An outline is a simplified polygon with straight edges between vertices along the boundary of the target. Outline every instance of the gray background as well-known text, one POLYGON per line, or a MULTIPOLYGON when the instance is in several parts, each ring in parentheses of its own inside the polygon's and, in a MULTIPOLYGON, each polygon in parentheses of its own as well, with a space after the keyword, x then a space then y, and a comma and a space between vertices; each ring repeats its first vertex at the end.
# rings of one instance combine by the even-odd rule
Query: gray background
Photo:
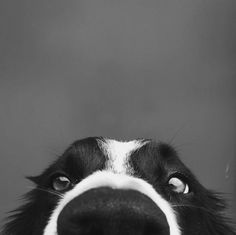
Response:
POLYGON ((5 212, 12 209, 19 204, 18 197, 32 187, 31 183, 24 179, 24 175, 33 175, 38 174, 75 139, 90 136, 99 135, 122 139, 130 139, 138 137, 144 137, 173 142, 185 163, 189 166, 205 186, 215 190, 224 192, 230 203, 230 214, 236 213, 235 162, 236 114, 235 100, 236 96, 236 0, 211 0, 205 1, 187 0, 181 1, 155 0, 111 0, 107 1, 95 0, 66 1, 62 0, 42 0, 38 1, 26 0, 2 0, 0 4, 0 154, 0 204, 0 220, 5 212))

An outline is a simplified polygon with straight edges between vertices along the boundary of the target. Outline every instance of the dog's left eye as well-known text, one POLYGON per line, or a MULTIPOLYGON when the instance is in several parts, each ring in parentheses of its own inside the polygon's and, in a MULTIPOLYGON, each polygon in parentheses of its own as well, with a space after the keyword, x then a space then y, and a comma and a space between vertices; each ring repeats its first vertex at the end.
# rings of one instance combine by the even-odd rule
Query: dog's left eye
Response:
POLYGON ((59 191, 63 191, 67 189, 71 186, 71 182, 70 179, 69 179, 65 176, 62 175, 60 176, 55 177, 52 181, 52 186, 54 190, 59 191))
POLYGON ((171 187, 173 191, 177 193, 188 194, 190 191, 189 185, 179 178, 175 176, 175 177, 170 178, 168 182, 168 183, 171 187))

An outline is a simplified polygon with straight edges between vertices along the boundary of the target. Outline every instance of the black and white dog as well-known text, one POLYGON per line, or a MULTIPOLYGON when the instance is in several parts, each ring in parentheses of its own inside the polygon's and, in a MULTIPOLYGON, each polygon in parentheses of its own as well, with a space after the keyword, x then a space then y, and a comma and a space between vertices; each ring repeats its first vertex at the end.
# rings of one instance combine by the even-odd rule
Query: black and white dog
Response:
POLYGON ((92 137, 74 142, 64 153, 64 154, 38 177, 29 177, 37 186, 26 195, 26 204, 16 210, 2 231, 2 235, 232 235, 236 234, 223 214, 224 204, 220 198, 200 184, 190 171, 179 159, 174 149, 167 144, 141 139, 125 142, 102 138, 92 137))

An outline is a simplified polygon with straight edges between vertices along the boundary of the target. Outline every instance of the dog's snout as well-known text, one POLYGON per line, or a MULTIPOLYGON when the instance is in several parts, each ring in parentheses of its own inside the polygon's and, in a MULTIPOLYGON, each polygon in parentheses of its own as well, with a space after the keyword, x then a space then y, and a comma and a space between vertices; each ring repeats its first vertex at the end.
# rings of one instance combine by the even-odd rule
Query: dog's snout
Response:
POLYGON ((154 202, 145 195, 135 190, 129 190, 113 189, 104 187, 100 188, 92 189, 78 196, 68 203, 61 212, 57 221, 57 227, 58 235, 137 235, 169 235, 169 227, 164 213, 158 208, 154 202))

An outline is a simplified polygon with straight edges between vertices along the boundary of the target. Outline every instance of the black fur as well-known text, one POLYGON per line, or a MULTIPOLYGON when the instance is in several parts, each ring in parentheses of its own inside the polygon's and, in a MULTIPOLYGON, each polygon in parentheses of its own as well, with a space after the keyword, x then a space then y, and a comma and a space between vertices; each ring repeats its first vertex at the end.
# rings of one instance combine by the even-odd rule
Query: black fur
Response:
MULTIPOLYGON (((219 195, 204 188, 197 180, 191 172, 179 159, 174 149, 168 145, 163 143, 150 142, 137 151, 133 152, 130 158, 130 163, 134 169, 135 175, 147 181, 168 201, 172 204, 176 212, 181 229, 183 235, 234 235, 236 234, 231 223, 225 216, 224 212, 225 208, 225 204, 219 195), (175 174, 184 179, 190 185, 190 193, 186 195, 181 194, 177 194, 171 191, 167 182, 168 178, 175 174)), ((74 143, 67 149, 63 155, 48 168, 39 177, 29 177, 36 185, 35 189, 25 195, 25 204, 13 212, 5 226, 1 234, 4 235, 42 235, 48 219, 56 204, 59 198, 58 193, 51 188, 51 180, 53 175, 62 173, 68 176, 75 184, 92 173, 97 170, 101 170, 105 167, 106 158, 99 148, 97 143, 96 138, 87 138, 74 143)))

